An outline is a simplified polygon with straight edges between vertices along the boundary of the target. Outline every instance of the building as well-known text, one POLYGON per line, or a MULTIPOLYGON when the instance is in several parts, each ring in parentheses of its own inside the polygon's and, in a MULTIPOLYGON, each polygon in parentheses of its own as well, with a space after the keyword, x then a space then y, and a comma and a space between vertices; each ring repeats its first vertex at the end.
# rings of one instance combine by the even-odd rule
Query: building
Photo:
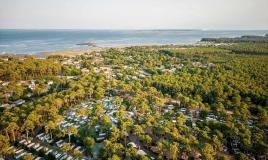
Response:
POLYGON ((19 105, 21 105, 25 103, 25 100, 21 99, 20 99, 16 101, 15 100, 14 104, 19 105))

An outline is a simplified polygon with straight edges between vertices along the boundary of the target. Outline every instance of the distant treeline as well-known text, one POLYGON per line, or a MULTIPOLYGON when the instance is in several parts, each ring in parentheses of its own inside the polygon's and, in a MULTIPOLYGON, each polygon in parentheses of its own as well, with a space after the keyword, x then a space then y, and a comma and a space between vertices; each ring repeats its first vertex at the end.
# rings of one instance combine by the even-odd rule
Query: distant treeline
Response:
POLYGON ((264 36, 245 36, 233 38, 202 38, 201 40, 202 42, 206 42, 223 43, 268 43, 268 36, 267 34, 264 36))
POLYGON ((171 49, 160 49, 159 52, 163 54, 166 54, 172 56, 177 56, 181 57, 186 55, 189 56, 189 54, 200 54, 200 56, 202 56, 210 54, 225 54, 232 53, 239 54, 258 55, 268 55, 268 43, 239 43, 241 44, 236 43, 238 44, 227 45, 223 45, 215 47, 195 47, 191 48, 171 49))
POLYGON ((261 55, 268 55, 268 44, 266 43, 261 43, 255 44, 249 43, 247 44, 236 44, 228 46, 224 46, 224 49, 230 50, 235 53, 238 54, 244 54, 261 55))

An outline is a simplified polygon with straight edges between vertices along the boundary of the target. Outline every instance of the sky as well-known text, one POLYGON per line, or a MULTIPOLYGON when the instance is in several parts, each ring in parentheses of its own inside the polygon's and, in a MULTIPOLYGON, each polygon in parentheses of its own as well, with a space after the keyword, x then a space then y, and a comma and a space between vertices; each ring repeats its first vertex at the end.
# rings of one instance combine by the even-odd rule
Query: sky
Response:
POLYGON ((188 29, 239 30, 239 29, 252 30, 256 29, 263 30, 268 29, 268 0, 0 0, 0 28, 11 29, 188 29))

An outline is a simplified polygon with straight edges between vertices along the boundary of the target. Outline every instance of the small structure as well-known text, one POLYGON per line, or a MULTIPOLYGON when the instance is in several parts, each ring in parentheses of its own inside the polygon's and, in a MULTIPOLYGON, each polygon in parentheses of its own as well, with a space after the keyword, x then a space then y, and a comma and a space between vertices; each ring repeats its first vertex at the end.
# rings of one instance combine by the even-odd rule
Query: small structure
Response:
POLYGON ((64 154, 63 155, 60 159, 61 160, 63 160, 67 158, 68 156, 66 153, 64 154))
POLYGON ((35 145, 35 143, 30 143, 30 144, 26 146, 29 148, 35 145))
POLYGON ((56 144, 58 147, 62 147, 64 143, 64 141, 62 140, 60 140, 56 142, 56 144))
POLYGON ((38 143, 34 145, 33 148, 36 149, 41 145, 38 143))
POLYGON ((180 112, 185 113, 186 113, 186 108, 180 108, 180 112))
POLYGON ((25 100, 21 99, 20 99, 16 101, 15 100, 14 104, 19 105, 21 105, 25 103, 25 100))
POLYGON ((90 71, 88 70, 90 69, 84 68, 80 71, 82 71, 82 73, 86 73, 90 71))
POLYGON ((132 112, 126 112, 129 117, 133 117, 134 115, 134 113, 132 112))
POLYGON ((50 150, 49 150, 44 154, 47 155, 53 151, 51 148, 50 150))
POLYGON ((45 147, 41 146, 37 148, 36 151, 39 151, 45 147))
POLYGON ((137 154, 141 155, 146 156, 147 154, 145 151, 140 149, 140 150, 137 151, 137 154))
POLYGON ((56 159, 60 158, 63 154, 59 153, 58 152, 55 156, 56 159))
POLYGON ((9 82, 6 82, 2 83, 2 86, 8 86, 9 84, 9 82))
POLYGON ((53 80, 52 82, 51 80, 47 82, 48 85, 52 85, 53 84, 53 80))
POLYGON ((136 144, 134 142, 130 142, 126 145, 129 147, 134 148, 138 148, 136 144))
POLYGON ((21 144, 22 144, 27 141, 26 140, 26 139, 24 139, 18 142, 21 144))
POLYGON ((9 97, 11 97, 11 93, 7 93, 3 95, 8 98, 9 97))
POLYGON ((2 104, 0 107, 0 108, 4 108, 9 109, 13 108, 15 105, 13 104, 9 105, 11 104, 2 104))

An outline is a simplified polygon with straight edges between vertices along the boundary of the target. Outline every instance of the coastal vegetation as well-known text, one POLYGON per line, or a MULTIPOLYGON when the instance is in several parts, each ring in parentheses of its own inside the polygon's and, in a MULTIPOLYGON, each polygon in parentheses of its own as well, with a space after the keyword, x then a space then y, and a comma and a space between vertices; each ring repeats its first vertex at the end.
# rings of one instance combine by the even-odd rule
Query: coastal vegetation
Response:
POLYGON ((236 53, 241 54, 253 54, 257 55, 259 54, 268 55, 268 43, 260 43, 256 44, 249 43, 245 44, 237 44, 226 47, 225 48, 230 50, 236 53))
POLYGON ((61 67, 59 63, 55 63, 52 61, 40 59, 36 59, 32 57, 28 57, 26 56, 23 60, 16 58, 8 57, 4 59, 1 59, 0 64, 0 80, 5 81, 16 81, 21 80, 40 79, 45 77, 59 75, 60 71, 61 71, 61 67))
POLYGON ((266 35, 264 36, 244 36, 232 38, 202 38, 201 41, 206 42, 224 43, 268 43, 268 36, 266 35))
MULTIPOLYGON (((79 159, 90 157, 97 159, 167 159, 172 160, 181 159, 185 160, 190 159, 261 159, 268 156, 268 145, 267 141, 268 127, 268 68, 267 43, 245 44, 235 44, 196 46, 177 46, 173 45, 157 46, 141 46, 109 49, 71 57, 65 56, 50 56, 45 59, 26 57, 22 59, 6 58, 1 58, 0 69, 0 102, 1 106, 0 119, 0 155, 6 159, 19 158, 43 157, 45 159, 57 159, 70 157, 79 159), (38 144, 42 146, 39 151, 33 147, 38 144), (20 157, 21 153, 25 153, 20 157)), ((241 37, 250 39, 252 37, 241 37)))

